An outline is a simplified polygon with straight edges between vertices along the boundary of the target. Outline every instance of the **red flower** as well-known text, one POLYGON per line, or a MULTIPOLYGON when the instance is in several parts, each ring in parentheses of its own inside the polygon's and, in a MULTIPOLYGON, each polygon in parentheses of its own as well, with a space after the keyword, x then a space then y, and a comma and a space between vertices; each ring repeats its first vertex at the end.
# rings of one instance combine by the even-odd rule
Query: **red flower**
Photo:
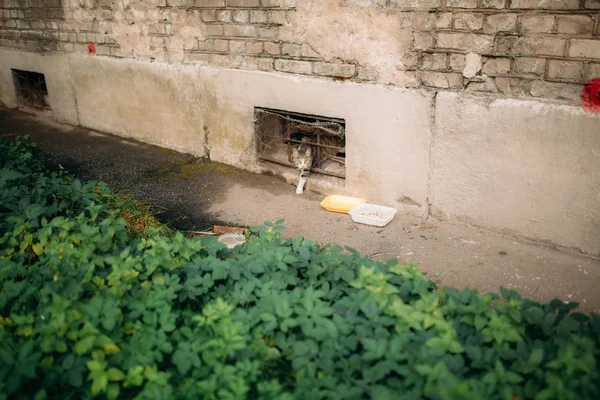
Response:
POLYGON ((89 43, 88 46, 88 51, 90 55, 95 55, 96 53, 96 49, 94 43, 89 43))
POLYGON ((596 78, 588 82, 585 86, 581 95, 583 102, 583 106, 586 112, 600 112, 600 78, 596 78))

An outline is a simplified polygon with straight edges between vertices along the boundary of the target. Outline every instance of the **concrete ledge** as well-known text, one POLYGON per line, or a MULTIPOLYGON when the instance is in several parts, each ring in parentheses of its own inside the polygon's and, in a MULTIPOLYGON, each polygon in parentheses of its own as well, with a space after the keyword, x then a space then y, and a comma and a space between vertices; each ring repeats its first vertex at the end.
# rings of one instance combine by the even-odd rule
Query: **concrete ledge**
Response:
POLYGON ((496 99, 490 97, 440 92, 436 99, 436 124, 432 150, 432 214, 446 218, 457 218, 480 225, 540 240, 546 240, 596 255, 600 254, 600 115, 586 114, 581 108, 533 101, 496 99))

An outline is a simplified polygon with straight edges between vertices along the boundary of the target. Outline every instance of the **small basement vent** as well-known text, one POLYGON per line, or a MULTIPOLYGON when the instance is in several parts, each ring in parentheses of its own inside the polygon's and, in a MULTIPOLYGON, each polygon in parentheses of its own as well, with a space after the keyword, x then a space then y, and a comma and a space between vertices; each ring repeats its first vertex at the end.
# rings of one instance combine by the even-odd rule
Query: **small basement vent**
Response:
POLYGON ((49 109, 50 107, 47 100, 48 96, 48 91, 45 79, 44 74, 34 72, 18 70, 13 69, 12 72, 20 105, 27 107, 31 107, 39 109, 49 109))
POLYGON ((257 140, 258 153, 260 160, 266 161, 294 168, 289 155, 292 146, 297 145, 303 142, 312 146, 314 153, 314 159, 311 172, 342 178, 345 178, 345 120, 341 119, 310 115, 292 112, 255 107, 255 129, 257 140))

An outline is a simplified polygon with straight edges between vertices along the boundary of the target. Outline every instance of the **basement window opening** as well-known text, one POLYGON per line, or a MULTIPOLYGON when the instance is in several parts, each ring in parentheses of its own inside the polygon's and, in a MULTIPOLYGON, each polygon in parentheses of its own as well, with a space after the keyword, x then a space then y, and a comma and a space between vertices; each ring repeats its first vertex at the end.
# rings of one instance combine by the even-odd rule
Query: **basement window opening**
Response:
POLYGON ((21 105, 26 107, 30 107, 38 109, 50 109, 48 101, 48 91, 44 74, 40 73, 13 69, 12 72, 16 88, 17 96, 21 105))
POLYGON ((260 160, 296 168, 290 158, 291 146, 296 146, 304 142, 312 147, 314 156, 311 172, 345 179, 346 174, 345 161, 346 152, 345 147, 345 119, 319 116, 265 108, 255 107, 255 131, 257 142, 258 156, 260 160))

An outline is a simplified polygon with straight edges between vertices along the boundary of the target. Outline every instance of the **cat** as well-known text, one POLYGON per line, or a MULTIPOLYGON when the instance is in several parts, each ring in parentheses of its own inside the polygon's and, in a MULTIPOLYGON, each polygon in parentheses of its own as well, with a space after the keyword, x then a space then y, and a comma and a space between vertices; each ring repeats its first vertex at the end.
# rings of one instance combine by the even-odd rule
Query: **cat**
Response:
MULTIPOLYGON (((336 156, 339 154, 345 154, 344 150, 327 147, 320 147, 319 152, 318 151, 320 160, 315 160, 317 155, 317 150, 315 144, 317 138, 309 135, 303 135, 301 136, 292 136, 295 140, 300 140, 300 143, 294 142, 289 146, 289 162, 293 164, 300 172, 299 179, 296 190, 296 194, 302 194, 304 190, 304 186, 311 172, 312 167, 316 164, 318 166, 323 162, 332 156, 336 156)), ((328 146, 344 147, 344 140, 339 137, 331 135, 323 135, 320 139, 320 144, 328 146)))
POLYGON ((300 170, 300 175, 296 190, 296 194, 302 194, 303 192, 304 186, 307 180, 314 162, 315 150, 311 144, 308 136, 303 136, 300 143, 292 143, 290 146, 289 160, 296 168, 300 170))

